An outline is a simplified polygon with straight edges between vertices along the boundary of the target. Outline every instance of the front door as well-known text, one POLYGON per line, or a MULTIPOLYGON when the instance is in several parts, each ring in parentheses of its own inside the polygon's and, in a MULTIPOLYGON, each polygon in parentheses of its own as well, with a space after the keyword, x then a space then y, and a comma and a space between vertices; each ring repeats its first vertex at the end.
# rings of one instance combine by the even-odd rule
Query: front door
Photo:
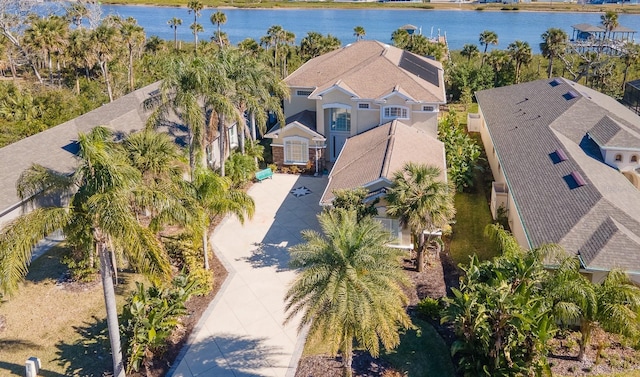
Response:
POLYGON ((331 143, 330 148, 331 150, 330 161, 333 162, 337 159, 349 135, 348 133, 332 133, 331 138, 331 143))

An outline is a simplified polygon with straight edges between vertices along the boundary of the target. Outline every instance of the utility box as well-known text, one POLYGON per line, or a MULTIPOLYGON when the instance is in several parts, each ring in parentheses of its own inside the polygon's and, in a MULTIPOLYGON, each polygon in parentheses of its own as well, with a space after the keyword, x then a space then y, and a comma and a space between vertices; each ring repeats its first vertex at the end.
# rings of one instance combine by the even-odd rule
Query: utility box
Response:
POLYGON ((41 367, 41 363, 39 358, 35 357, 30 357, 26 362, 26 377, 37 377, 38 374, 41 367))

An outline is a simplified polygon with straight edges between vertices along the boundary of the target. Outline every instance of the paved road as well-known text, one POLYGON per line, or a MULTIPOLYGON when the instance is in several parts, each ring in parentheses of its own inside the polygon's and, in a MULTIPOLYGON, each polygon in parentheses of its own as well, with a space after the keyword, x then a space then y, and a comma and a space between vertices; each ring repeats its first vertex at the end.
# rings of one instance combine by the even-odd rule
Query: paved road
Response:
POLYGON ((318 204, 327 182, 326 178, 275 174, 273 178, 254 185, 249 191, 256 203, 256 212, 254 218, 242 225, 233 217, 228 218, 216 229, 211 239, 217 255, 226 266, 229 275, 215 299, 203 315, 169 375, 175 377, 209 376, 220 377, 293 377, 304 343, 304 337, 297 333, 298 319, 284 327, 284 294, 295 273, 288 268, 288 247, 301 242, 300 231, 309 228, 318 229, 316 215, 320 208, 318 204))

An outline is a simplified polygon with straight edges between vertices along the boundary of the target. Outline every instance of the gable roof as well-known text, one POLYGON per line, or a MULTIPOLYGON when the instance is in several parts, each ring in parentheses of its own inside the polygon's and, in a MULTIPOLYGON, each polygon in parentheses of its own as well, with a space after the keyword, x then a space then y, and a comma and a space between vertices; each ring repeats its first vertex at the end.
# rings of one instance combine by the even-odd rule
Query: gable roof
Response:
POLYGON ((446 180, 446 171, 444 149, 444 144, 424 131, 407 125, 397 120, 394 120, 355 136, 348 138, 329 176, 329 181, 321 199, 320 205, 330 205, 334 197, 333 191, 340 189, 349 189, 366 186, 381 179, 391 182, 394 173, 402 168, 409 161, 437 166, 441 171, 441 179, 446 180))
POLYGON ((107 126, 116 132, 127 133, 143 129, 149 114, 143 110, 142 104, 153 92, 159 88, 160 81, 126 95, 114 101, 76 118, 54 127, 4 147, 0 149, 0 218, 18 207, 21 203, 16 191, 16 183, 21 173, 33 164, 39 164, 51 169, 61 172, 70 172, 75 168, 77 147, 76 143, 79 132, 86 133, 95 127, 101 125, 107 126))
POLYGON ((589 136, 601 147, 607 147, 630 148, 640 150, 640 134, 637 134, 630 129, 626 128, 618 122, 607 115, 605 115, 592 129, 588 131, 589 136))
POLYGON ((281 127, 279 123, 273 126, 264 136, 266 138, 278 138, 284 132, 292 128, 296 127, 311 135, 312 137, 325 140, 324 136, 316 131, 316 111, 304 110, 300 112, 290 116, 285 121, 286 126, 281 127))
POLYGON ((397 86, 402 87, 405 94, 417 102, 446 103, 442 64, 434 60, 416 55, 377 41, 359 41, 315 58, 307 62, 284 80, 289 87, 296 87, 315 88, 312 97, 324 92, 333 87, 338 87, 352 94, 355 98, 370 99, 378 99, 393 91, 397 86))
POLYGON ((640 271, 640 192, 618 171, 604 163, 598 145, 588 136, 592 131, 608 143, 616 139, 615 127, 634 135, 640 131, 640 117, 610 97, 565 79, 557 78, 480 91, 476 96, 500 164, 531 247, 537 247, 547 243, 559 243, 568 251, 581 255, 586 267, 608 269, 621 266, 626 259, 625 268, 640 271), (557 149, 565 152, 567 158, 558 160, 555 156, 557 149), (582 177, 584 185, 579 185, 574 176, 582 177))

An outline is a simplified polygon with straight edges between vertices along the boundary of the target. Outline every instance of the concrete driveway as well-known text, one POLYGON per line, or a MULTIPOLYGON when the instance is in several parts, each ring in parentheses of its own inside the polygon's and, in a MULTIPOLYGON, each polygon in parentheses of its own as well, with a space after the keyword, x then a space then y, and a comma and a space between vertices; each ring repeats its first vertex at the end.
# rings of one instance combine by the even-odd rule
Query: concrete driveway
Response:
POLYGON ((227 217, 211 237, 212 244, 218 257, 229 271, 229 275, 217 295, 203 315, 168 375, 176 377, 208 376, 223 377, 244 377, 263 376, 276 377, 294 376, 304 343, 304 336, 297 333, 298 319, 284 326, 284 295, 295 274, 288 267, 289 256, 286 248, 301 242, 300 231, 304 229, 319 229, 316 215, 320 209, 318 202, 327 183, 327 178, 277 174, 272 178, 256 184, 248 191, 257 204, 254 218, 243 225, 234 217, 227 217))

